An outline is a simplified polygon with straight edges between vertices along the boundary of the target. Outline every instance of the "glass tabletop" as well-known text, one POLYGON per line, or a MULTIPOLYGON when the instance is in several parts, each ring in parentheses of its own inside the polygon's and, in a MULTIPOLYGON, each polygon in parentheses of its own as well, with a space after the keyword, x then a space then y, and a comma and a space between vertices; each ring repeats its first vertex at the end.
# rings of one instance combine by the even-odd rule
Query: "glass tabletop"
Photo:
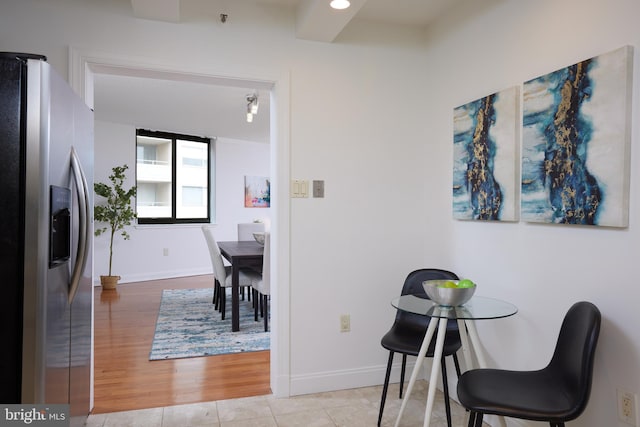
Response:
POLYGON ((472 297, 468 302, 461 306, 452 307, 450 306, 441 306, 429 299, 412 295, 405 295, 394 299, 391 303, 393 307, 403 311, 427 316, 440 318, 476 320, 485 319, 494 319, 506 317, 516 314, 518 310, 516 306, 508 302, 496 299, 478 296, 472 297))

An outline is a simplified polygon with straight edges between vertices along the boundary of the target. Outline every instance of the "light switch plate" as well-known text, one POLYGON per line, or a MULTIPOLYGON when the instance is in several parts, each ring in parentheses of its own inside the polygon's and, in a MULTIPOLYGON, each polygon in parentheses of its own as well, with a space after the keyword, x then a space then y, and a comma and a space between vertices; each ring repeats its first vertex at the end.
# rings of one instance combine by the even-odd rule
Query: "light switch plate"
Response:
POLYGON ((292 184, 291 189, 291 198, 304 198, 308 197, 308 181, 304 180, 293 180, 291 184, 292 184))

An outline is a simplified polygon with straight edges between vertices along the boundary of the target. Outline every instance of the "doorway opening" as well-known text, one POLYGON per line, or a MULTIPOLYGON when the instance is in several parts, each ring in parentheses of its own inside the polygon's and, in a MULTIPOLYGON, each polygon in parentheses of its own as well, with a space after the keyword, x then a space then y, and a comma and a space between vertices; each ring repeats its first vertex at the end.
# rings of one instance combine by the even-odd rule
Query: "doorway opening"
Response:
POLYGON ((162 66, 141 65, 134 60, 91 55, 73 49, 70 53, 70 81, 75 90, 83 96, 88 105, 94 107, 95 74, 105 74, 142 77, 177 82, 195 82, 212 85, 251 88, 266 91, 270 108, 270 132, 269 136, 272 201, 271 224, 273 260, 271 282, 276 285, 272 288, 270 380, 272 392, 278 397, 289 397, 289 391, 289 312, 289 201, 289 133, 288 129, 289 105, 289 74, 276 72, 275 77, 264 79, 229 77, 190 72, 182 70, 168 70, 162 66))

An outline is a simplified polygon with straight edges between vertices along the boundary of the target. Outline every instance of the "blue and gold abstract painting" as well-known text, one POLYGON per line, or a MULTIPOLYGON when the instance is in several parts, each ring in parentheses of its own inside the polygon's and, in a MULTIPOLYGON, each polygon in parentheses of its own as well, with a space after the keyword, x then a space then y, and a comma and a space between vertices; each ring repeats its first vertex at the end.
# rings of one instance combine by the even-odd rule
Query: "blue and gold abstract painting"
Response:
POLYGON ((458 107, 454 109, 453 204, 453 218, 463 220, 513 221, 517 220, 517 181, 518 113, 518 89, 514 87, 493 94, 458 107))
POLYGON ((524 221, 535 222, 626 227, 628 222, 629 162, 630 125, 631 47, 624 47, 615 51, 586 60, 526 82, 523 86, 523 131, 521 197, 521 216, 524 221))

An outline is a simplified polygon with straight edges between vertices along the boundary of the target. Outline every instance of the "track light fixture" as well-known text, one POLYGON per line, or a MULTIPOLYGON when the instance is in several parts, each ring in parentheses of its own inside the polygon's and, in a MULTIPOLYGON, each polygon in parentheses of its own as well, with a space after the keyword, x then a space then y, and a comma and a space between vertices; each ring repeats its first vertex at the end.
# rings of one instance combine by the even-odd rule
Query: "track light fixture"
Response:
POLYGON ((247 101, 247 112, 246 119, 249 124, 253 121, 253 115, 257 114, 259 105, 258 96, 257 92, 253 94, 247 95, 246 99, 247 101))

